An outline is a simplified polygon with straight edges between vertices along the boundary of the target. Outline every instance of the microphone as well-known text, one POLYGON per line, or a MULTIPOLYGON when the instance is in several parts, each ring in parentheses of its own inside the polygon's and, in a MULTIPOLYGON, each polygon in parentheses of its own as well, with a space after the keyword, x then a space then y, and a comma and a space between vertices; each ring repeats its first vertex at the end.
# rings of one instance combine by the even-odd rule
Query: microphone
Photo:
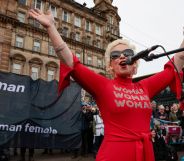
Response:
POLYGON ((159 45, 154 45, 156 46, 153 46, 145 50, 141 51, 135 55, 127 57, 127 59, 125 63, 129 65, 131 65, 137 60, 141 58, 143 58, 147 56, 148 56, 149 53, 159 47, 159 45))

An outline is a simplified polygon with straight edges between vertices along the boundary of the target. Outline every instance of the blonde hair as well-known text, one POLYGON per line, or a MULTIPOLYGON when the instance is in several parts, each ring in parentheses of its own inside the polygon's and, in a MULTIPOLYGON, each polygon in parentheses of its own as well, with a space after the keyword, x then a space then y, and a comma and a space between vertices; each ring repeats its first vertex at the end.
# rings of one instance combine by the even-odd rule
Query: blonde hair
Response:
POLYGON ((105 60, 106 70, 109 71, 110 59, 110 53, 112 49, 113 48, 118 45, 121 44, 127 45, 129 49, 131 49, 135 51, 136 48, 135 45, 131 44, 127 39, 118 39, 114 41, 108 44, 108 45, 105 52, 105 60))

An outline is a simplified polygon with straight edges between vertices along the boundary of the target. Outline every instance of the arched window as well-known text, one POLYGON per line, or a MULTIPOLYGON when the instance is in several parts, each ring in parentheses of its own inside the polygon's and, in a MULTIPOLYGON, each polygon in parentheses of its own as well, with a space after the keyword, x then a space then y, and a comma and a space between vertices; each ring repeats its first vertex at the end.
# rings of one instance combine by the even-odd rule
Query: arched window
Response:
POLYGON ((12 66, 12 73, 21 74, 22 66, 21 64, 17 63, 14 62, 12 66))
POLYGON ((37 80, 39 77, 39 70, 40 70, 38 66, 32 66, 31 69, 31 77, 33 80, 37 80))
POLYGON ((50 81, 54 80, 55 76, 55 71, 50 69, 48 69, 47 74, 47 80, 50 81))
POLYGON ((40 78, 41 74, 41 68, 43 63, 42 60, 41 60, 38 58, 34 58, 29 61, 30 67, 30 75, 33 80, 35 80, 39 78, 40 78))
POLYGON ((56 79, 57 70, 59 66, 56 62, 48 62, 46 65, 47 73, 46 71, 47 76, 46 74, 46 79, 47 81, 51 81, 55 79, 56 79))
POLYGON ((10 69, 12 73, 20 74, 24 74, 23 71, 24 65, 26 61, 26 59, 23 55, 19 54, 15 54, 10 57, 11 61, 11 68, 10 69))

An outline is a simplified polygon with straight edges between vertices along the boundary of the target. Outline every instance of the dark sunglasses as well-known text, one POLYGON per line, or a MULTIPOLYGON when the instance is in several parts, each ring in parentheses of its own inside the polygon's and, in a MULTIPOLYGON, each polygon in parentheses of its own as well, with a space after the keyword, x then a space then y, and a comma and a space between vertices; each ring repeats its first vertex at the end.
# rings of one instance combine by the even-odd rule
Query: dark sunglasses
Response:
POLYGON ((122 53, 125 57, 132 56, 134 55, 134 51, 131 49, 126 49, 122 51, 112 51, 110 54, 110 59, 113 59, 111 60, 119 58, 121 55, 122 53))

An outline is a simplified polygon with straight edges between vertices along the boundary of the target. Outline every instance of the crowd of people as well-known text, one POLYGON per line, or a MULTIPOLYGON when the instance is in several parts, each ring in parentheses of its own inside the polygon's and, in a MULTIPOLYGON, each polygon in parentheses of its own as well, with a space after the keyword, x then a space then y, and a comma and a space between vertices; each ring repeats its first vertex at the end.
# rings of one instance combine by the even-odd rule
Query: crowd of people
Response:
MULTIPOLYGON (((156 161, 162 160, 171 161, 169 160, 177 161, 178 159, 177 151, 177 147, 181 146, 184 147, 184 111, 180 110, 179 104, 175 103, 171 105, 166 105, 158 104, 154 101, 152 101, 152 109, 153 109, 151 122, 150 125, 150 129, 155 158, 156 161), (180 130, 174 133, 170 133, 166 126, 169 126, 175 128, 179 128, 180 130)), ((104 126, 103 121, 101 117, 101 114, 96 104, 92 103, 81 103, 81 133, 82 143, 80 149, 77 149, 70 151, 66 149, 65 150, 61 149, 61 151, 67 153, 71 153, 71 158, 75 159, 80 156, 87 157, 89 154, 96 158, 97 153, 102 142, 104 137, 104 126)), ((25 161, 26 159, 25 154, 27 149, 23 148, 20 148, 20 153, 15 147, 14 151, 14 155, 20 154, 19 161, 25 161)), ((55 149, 45 148, 42 153, 43 155, 46 154, 54 155, 55 149)), ((34 149, 28 149, 28 155, 29 161, 34 161, 34 149)))
POLYGON ((95 156, 93 157, 96 158, 96 155, 101 144, 104 136, 104 127, 103 120, 102 120, 100 112, 97 106, 95 105, 90 105, 90 103, 82 103, 81 111, 82 113, 82 117, 81 122, 82 126, 81 130, 82 142, 81 149, 76 149, 78 150, 74 151, 74 155, 73 158, 78 157, 79 154, 86 156, 90 153, 91 153, 95 156))
POLYGON ((154 150, 155 158, 156 161, 163 160, 171 161, 169 160, 177 161, 178 159, 177 150, 183 148, 184 146, 184 111, 180 110, 180 106, 178 103, 174 103, 171 105, 166 105, 158 104, 154 101, 152 101, 152 106, 153 110, 151 122, 150 126, 151 128, 152 141, 154 150))

